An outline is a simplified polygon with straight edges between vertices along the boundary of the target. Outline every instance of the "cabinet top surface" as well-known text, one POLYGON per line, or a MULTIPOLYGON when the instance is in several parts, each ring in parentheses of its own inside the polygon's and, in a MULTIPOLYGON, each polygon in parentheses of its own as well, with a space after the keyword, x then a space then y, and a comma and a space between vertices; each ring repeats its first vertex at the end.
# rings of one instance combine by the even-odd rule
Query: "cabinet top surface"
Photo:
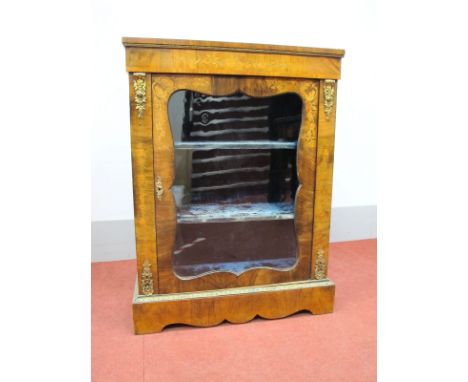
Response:
POLYGON ((122 42, 125 47, 157 48, 162 49, 180 49, 203 50, 215 50, 237 52, 257 52, 275 54, 284 54, 308 56, 322 56, 340 58, 344 57, 345 51, 340 49, 315 48, 278 45, 227 42, 190 40, 174 39, 143 38, 123 37, 122 42))

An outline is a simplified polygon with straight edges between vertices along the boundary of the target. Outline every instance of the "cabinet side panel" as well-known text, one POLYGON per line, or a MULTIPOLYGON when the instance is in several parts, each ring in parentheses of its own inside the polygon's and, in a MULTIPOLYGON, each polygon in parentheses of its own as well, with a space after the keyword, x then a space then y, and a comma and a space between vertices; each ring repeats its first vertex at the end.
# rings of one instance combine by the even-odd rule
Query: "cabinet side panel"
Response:
POLYGON ((131 121, 131 142, 133 187, 136 245, 138 280, 138 290, 140 295, 157 293, 158 287, 156 252, 156 243, 154 187, 154 168, 153 157, 151 91, 151 75, 143 73, 130 73, 129 78, 131 121))
POLYGON ((332 186, 334 155, 335 120, 336 106, 336 81, 332 80, 320 80, 318 139, 317 146, 317 158, 316 189, 315 199, 313 239, 312 260, 312 279, 323 279, 327 277, 331 208, 332 186))

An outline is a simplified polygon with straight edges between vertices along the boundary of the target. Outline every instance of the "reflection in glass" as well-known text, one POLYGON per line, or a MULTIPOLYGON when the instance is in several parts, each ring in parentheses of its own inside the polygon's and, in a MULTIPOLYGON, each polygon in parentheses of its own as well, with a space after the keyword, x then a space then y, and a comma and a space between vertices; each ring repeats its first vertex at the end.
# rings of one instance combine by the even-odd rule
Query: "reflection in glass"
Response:
POLYGON ((169 101, 169 115, 175 150, 175 177, 172 189, 177 207, 177 219, 176 238, 173 254, 174 269, 179 276, 195 276, 211 271, 229 271, 239 274, 250 268, 267 267, 282 269, 293 267, 297 259, 296 238, 294 227, 294 201, 298 183, 296 165, 296 149, 302 115, 302 102, 299 96, 291 93, 270 97, 258 98, 239 93, 228 96, 211 96, 189 91, 178 91, 172 95, 169 101))

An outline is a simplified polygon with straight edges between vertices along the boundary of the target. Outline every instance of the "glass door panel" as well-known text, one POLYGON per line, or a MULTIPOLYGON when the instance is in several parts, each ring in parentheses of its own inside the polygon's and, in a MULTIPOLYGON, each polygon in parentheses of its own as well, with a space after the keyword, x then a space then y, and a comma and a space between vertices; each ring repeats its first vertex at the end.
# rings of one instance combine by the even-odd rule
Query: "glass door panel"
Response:
POLYGON ((193 277, 216 271, 225 271, 239 274, 249 269, 258 268, 291 269, 297 261, 297 236, 295 230, 295 197, 298 186, 296 163, 297 143, 302 117, 302 99, 296 94, 290 93, 269 97, 251 97, 241 93, 227 96, 211 96, 189 91, 182 90, 174 93, 169 100, 168 110, 175 151, 175 176, 172 189, 177 209, 176 237, 173 252, 173 269, 179 277, 193 277))

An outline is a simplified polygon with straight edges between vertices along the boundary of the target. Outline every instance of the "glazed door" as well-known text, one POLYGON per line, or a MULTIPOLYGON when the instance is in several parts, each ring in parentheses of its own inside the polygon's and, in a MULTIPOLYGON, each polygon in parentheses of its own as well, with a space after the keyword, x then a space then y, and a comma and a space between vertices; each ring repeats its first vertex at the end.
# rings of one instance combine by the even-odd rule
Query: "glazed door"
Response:
POLYGON ((155 210, 159 293, 170 293, 297 281, 311 279, 311 266, 317 134, 318 81, 268 78, 172 75, 152 75, 154 168, 156 196, 155 210))

